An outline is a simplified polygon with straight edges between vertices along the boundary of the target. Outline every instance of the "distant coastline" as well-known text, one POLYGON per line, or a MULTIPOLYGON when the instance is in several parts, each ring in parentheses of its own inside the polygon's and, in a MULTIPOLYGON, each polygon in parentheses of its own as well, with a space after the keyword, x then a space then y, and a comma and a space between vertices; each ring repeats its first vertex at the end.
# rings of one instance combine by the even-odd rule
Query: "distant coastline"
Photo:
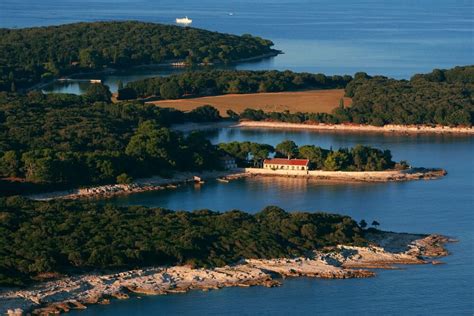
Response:
POLYGON ((311 124, 291 123, 271 121, 241 121, 231 127, 248 128, 286 129, 303 129, 310 130, 333 131, 367 132, 388 133, 424 133, 447 134, 459 134, 474 135, 474 127, 461 127, 439 126, 417 125, 399 125, 389 124, 382 126, 378 126, 358 124, 327 124, 323 123, 317 124, 311 124))
MULTIPOLYGON (((156 68, 171 69, 178 69, 174 64, 179 64, 184 62, 184 60, 168 60, 161 63, 149 64, 135 65, 127 67, 119 68, 108 67, 101 70, 92 70, 88 72, 81 71, 77 73, 72 73, 66 76, 59 78, 53 78, 45 81, 39 82, 32 86, 25 89, 27 91, 40 90, 62 79, 69 79, 73 80, 78 79, 85 79, 82 77, 100 76, 113 74, 121 71, 156 68)), ((251 57, 239 59, 229 63, 232 65, 237 65, 241 63, 256 61, 274 57, 285 52, 274 49, 273 48, 271 52, 251 57)), ((223 62, 218 61, 213 63, 209 66, 219 65, 223 65, 223 62)), ((206 65, 199 65, 196 67, 206 67, 206 65)), ((186 69, 191 66, 186 66, 182 69, 186 69)))
POLYGON ((43 315, 64 313, 76 309, 85 309, 92 304, 109 304, 112 299, 127 299, 131 296, 144 295, 159 295, 179 293, 185 293, 191 290, 207 291, 227 287, 241 287, 260 286, 273 287, 281 285, 281 277, 305 277, 335 279, 360 278, 375 277, 375 272, 366 269, 395 269, 394 265, 433 264, 443 264, 433 259, 449 255, 444 245, 455 240, 438 235, 407 234, 378 231, 366 232, 366 238, 371 241, 370 245, 363 247, 358 246, 342 245, 321 251, 315 251, 307 257, 263 259, 246 259, 236 264, 216 268, 202 269, 186 266, 152 267, 106 274, 97 273, 64 277, 24 289, 1 289, 0 294, 0 310, 1 314, 18 315, 30 312, 43 315))

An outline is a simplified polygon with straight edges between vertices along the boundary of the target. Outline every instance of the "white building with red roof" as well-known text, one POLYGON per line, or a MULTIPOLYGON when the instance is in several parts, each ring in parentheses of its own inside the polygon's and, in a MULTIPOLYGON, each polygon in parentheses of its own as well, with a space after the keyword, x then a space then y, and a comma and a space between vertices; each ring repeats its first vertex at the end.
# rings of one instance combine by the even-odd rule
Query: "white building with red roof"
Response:
POLYGON ((305 171, 309 170, 309 160, 307 159, 294 159, 278 158, 274 158, 272 159, 265 159, 263 164, 263 168, 265 169, 278 170, 296 170, 305 171))

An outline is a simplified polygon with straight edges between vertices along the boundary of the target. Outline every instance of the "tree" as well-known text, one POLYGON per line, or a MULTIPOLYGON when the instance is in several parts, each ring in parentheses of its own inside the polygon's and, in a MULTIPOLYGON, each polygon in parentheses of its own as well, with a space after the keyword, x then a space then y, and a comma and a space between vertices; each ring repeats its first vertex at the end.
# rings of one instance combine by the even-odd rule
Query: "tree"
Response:
POLYGON ((235 121, 239 120, 239 114, 234 111, 230 109, 229 108, 226 112, 226 113, 231 120, 237 120, 235 121))
POLYGON ((50 183, 56 180, 55 176, 57 171, 55 161, 50 150, 39 150, 37 151, 27 152, 22 155, 22 161, 24 165, 26 179, 31 182, 44 183, 50 183))
POLYGON ((90 48, 84 48, 86 49, 81 49, 79 52, 79 62, 82 67, 95 69, 101 66, 103 62, 102 58, 100 54, 97 50, 90 48))
POLYGON ((268 158, 269 154, 273 152, 274 152, 274 148, 270 145, 265 144, 251 143, 250 146, 250 153, 252 156, 254 162, 254 166, 262 166, 263 162, 264 159, 268 158))
POLYGON ((111 93, 108 86, 102 84, 94 83, 95 84, 90 84, 83 96, 84 98, 90 102, 105 102, 110 103, 112 94, 111 93))
POLYGON ((188 115, 193 122, 210 122, 217 121, 221 119, 221 117, 218 110, 215 108, 209 105, 203 105, 192 110, 188 115))
POLYGON ((307 145, 299 147, 298 152, 299 150, 299 156, 303 158, 308 159, 311 163, 316 169, 322 169, 324 165, 324 161, 327 155, 327 150, 322 149, 321 147, 317 147, 313 145, 307 145))
POLYGON ((11 177, 15 177, 19 175, 20 164, 20 160, 17 153, 14 151, 6 151, 0 159, 0 175, 2 176, 11 177))
POLYGON ((294 141, 289 140, 285 140, 277 145, 276 147, 276 151, 281 154, 288 157, 288 159, 290 159, 296 155, 298 151, 298 148, 294 141))
POLYGON ((130 88, 126 87, 128 88, 123 88, 118 90, 117 99, 120 100, 127 100, 136 99, 137 97, 136 91, 134 89, 130 88))
POLYGON ((380 224, 378 221, 374 220, 371 225, 377 228, 380 224))
POLYGON ((340 98, 339 103, 339 107, 340 109, 344 109, 344 99, 342 98, 340 98))
POLYGON ((166 99, 176 99, 181 97, 182 95, 182 90, 178 83, 174 81, 170 81, 165 83, 160 86, 160 94, 161 98, 166 99))
POLYGON ((128 184, 132 183, 133 179, 128 174, 124 173, 122 173, 116 177, 116 182, 119 184, 128 184))
POLYGON ((359 226, 363 229, 365 229, 366 228, 368 224, 367 223, 363 218, 359 223, 359 226))
POLYGON ((140 124, 134 136, 132 136, 126 148, 126 154, 134 157, 143 161, 148 160, 159 160, 163 161, 167 164, 174 165, 175 163, 171 154, 171 149, 175 146, 173 134, 169 129, 161 128, 153 121, 146 121, 140 124))
POLYGON ((334 171, 343 170, 348 167, 350 163, 350 159, 348 153, 341 151, 334 151, 330 153, 329 154, 324 163, 324 169, 331 171, 334 171))

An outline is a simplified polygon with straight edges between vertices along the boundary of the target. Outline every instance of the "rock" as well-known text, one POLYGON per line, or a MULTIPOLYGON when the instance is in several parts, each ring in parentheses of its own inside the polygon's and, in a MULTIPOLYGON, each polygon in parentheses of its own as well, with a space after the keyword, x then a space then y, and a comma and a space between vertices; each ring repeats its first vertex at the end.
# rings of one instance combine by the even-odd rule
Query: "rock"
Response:
MULTIPOLYGON (((366 269, 379 268, 387 269, 399 264, 418 264, 429 263, 421 257, 437 257, 447 255, 444 243, 454 241, 441 235, 426 235, 404 234, 377 231, 366 235, 369 240, 373 240, 374 244, 367 247, 346 246, 328 247, 319 251, 315 251, 310 257, 265 259, 252 259, 242 260, 238 264, 210 269, 195 269, 188 266, 154 267, 104 275, 96 274, 87 274, 44 283, 31 289, 6 292, 0 292, 0 314, 19 315, 30 312, 35 315, 48 315, 66 312, 72 309, 84 309, 89 304, 109 304, 109 298, 125 299, 129 298, 128 292, 150 295, 158 295, 184 293, 192 289, 209 290, 236 286, 243 287, 258 286, 273 287, 282 285, 278 278, 305 276, 308 277, 333 279, 362 278, 374 277, 375 273, 366 269)), ((442 264, 433 259, 432 264, 442 264)))

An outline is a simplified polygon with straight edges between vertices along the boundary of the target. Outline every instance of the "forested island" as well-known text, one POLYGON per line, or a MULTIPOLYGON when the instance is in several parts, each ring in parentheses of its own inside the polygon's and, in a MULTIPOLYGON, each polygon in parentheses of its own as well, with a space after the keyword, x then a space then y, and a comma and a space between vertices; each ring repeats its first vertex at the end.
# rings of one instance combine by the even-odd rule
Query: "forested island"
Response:
POLYGON ((303 255, 308 251, 338 244, 357 245, 366 244, 362 231, 358 224, 348 216, 320 213, 288 213, 277 207, 269 207, 254 215, 237 210, 221 213, 206 210, 176 212, 164 209, 133 206, 128 207, 68 201, 37 202, 18 197, 0 198, 0 225, 2 232, 0 246, 0 285, 26 285, 43 273, 76 273, 94 269, 123 269, 157 265, 189 265, 199 267, 214 267, 237 262, 242 259, 290 257, 303 255))
POLYGON ((388 124, 405 125, 415 124, 457 126, 472 126, 474 119, 474 105, 472 99, 474 88, 474 65, 443 70, 437 69, 428 74, 416 74, 409 80, 398 80, 380 76, 370 76, 365 73, 356 73, 354 77, 348 76, 328 76, 317 74, 271 71, 208 71, 190 72, 172 76, 146 79, 130 83, 123 90, 119 91, 119 98, 130 98, 152 96, 168 99, 237 93, 249 93, 295 91, 310 89, 324 89, 345 88, 346 97, 352 98, 352 106, 345 106, 343 101, 336 105, 332 113, 318 113, 317 110, 305 113, 279 112, 266 112, 249 108, 241 113, 229 111, 228 115, 235 119, 251 120, 256 121, 269 120, 293 123, 327 123, 332 124, 351 123, 381 126, 388 124))
POLYGON ((223 213, 214 212, 206 209, 187 212, 137 206, 122 207, 110 205, 65 201, 37 202, 18 197, 0 198, 0 285, 4 287, 0 294, 0 313, 56 314, 74 309, 85 309, 88 304, 108 304, 112 298, 125 299, 134 294, 154 295, 180 293, 195 289, 207 290, 233 286, 278 286, 282 277, 308 277, 337 279, 374 277, 376 273, 367 269, 390 269, 393 265, 439 263, 431 259, 448 255, 444 244, 453 240, 442 236, 385 232, 377 229, 380 224, 374 219, 370 228, 365 220, 358 222, 347 216, 325 213, 289 212, 274 206, 270 206, 255 214, 234 210, 223 213))
POLYGON ((169 63, 175 60, 184 62, 188 65, 200 64, 229 63, 245 59, 278 54, 276 50, 272 49, 273 43, 268 40, 246 34, 239 36, 214 32, 193 28, 134 21, 123 21, 119 22, 85 22, 55 26, 14 29, 0 28, 0 91, 14 91, 27 88, 40 81, 83 72, 101 71, 105 68, 116 68, 121 69, 141 65, 169 63))

